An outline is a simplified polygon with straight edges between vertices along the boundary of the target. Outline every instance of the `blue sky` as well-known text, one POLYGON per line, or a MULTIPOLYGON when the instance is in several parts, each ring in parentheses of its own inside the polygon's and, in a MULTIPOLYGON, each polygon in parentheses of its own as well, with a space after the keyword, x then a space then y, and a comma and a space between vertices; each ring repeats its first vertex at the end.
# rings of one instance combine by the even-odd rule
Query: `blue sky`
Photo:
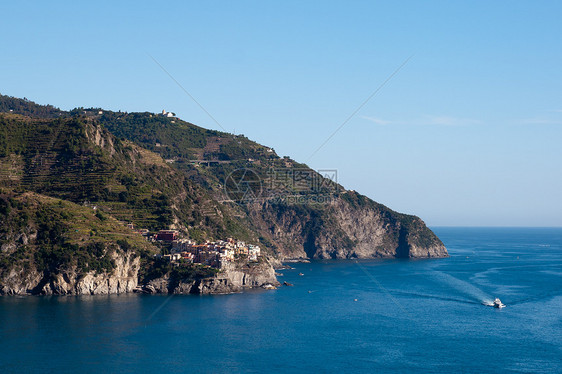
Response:
POLYGON ((562 3, 555 1, 424 1, 300 1, 130 2, 102 1, 87 5, 59 1, 47 2, 1 2, 0 43, 0 92, 68 109, 80 106, 129 111, 175 111, 181 118, 203 126, 243 134, 297 160, 307 162, 311 167, 337 169, 339 182, 397 210, 418 215, 430 225, 523 226, 562 226, 562 67, 562 51, 560 47, 562 3), (316 154, 311 154, 411 55, 405 66, 316 154), (167 76, 150 56, 157 60, 218 122, 220 127, 167 76))

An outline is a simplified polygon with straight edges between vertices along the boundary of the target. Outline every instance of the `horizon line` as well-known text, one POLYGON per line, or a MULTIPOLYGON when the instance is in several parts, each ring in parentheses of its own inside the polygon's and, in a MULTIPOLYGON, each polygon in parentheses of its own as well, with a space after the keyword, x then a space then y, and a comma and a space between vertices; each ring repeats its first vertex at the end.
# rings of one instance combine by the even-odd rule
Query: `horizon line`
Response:
POLYGON ((491 225, 485 226, 487 225, 427 225, 428 227, 433 228, 551 228, 562 229, 562 226, 525 226, 517 225, 511 226, 503 225, 496 225, 498 226, 491 225))

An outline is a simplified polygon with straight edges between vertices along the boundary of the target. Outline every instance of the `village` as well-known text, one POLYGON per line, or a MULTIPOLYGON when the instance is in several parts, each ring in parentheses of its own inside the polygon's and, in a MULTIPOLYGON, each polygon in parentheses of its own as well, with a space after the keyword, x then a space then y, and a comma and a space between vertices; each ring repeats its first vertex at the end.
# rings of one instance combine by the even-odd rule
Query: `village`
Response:
POLYGON ((199 244, 194 240, 190 239, 180 238, 178 230, 161 230, 157 233, 153 235, 149 235, 148 230, 137 231, 151 241, 158 242, 165 244, 171 244, 171 248, 167 254, 157 254, 156 257, 178 264, 183 263, 201 264, 216 268, 220 268, 224 267, 226 263, 237 261, 257 262, 261 254, 261 249, 259 246, 250 244, 231 238, 225 240, 207 241, 203 244, 199 244))

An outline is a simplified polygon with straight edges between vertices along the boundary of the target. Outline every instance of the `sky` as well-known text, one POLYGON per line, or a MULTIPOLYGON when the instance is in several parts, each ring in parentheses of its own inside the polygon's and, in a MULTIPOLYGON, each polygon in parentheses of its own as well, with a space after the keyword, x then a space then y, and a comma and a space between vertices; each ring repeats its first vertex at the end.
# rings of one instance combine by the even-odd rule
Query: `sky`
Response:
POLYGON ((144 1, 50 2, 0 2, 0 44, 0 93, 66 109, 78 107, 100 107, 112 110, 161 112, 162 108, 176 113, 179 117, 203 127, 242 134, 316 169, 337 169, 338 182, 400 212, 418 215, 430 226, 562 226, 562 47, 562 1, 243 1, 174 1, 162 3, 144 1))

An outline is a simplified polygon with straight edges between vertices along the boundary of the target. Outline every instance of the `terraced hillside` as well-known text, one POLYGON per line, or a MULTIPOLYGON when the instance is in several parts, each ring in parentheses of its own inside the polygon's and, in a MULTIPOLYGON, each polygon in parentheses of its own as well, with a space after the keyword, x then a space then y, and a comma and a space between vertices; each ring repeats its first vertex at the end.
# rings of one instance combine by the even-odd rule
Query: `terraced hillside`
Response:
MULTIPOLYGON (((31 191, 88 206, 95 206, 101 211, 125 223, 132 223, 138 228, 153 230, 174 227, 199 240, 228 235, 226 225, 233 227, 243 227, 223 217, 219 205, 200 187, 188 180, 185 174, 170 166, 158 155, 127 141, 121 141, 108 132, 96 120, 82 116, 73 116, 53 120, 32 118, 11 114, 0 114, 0 185, 18 192, 31 191)), ((240 229, 238 233, 247 239, 251 237, 247 231, 240 229)))
POLYGON ((0 163, 3 171, 1 185, 22 190, 30 190, 84 204, 95 204, 103 211, 119 219, 150 229, 173 227, 196 239, 234 237, 263 246, 280 258, 308 257, 324 258, 421 257, 447 257, 446 248, 418 217, 400 214, 353 191, 347 191, 331 179, 330 171, 317 172, 287 157, 280 158, 273 149, 256 143, 243 136, 204 129, 176 118, 149 113, 117 113, 95 108, 58 112, 58 119, 38 118, 38 105, 27 101, 19 101, 16 110, 0 115, 0 163))

